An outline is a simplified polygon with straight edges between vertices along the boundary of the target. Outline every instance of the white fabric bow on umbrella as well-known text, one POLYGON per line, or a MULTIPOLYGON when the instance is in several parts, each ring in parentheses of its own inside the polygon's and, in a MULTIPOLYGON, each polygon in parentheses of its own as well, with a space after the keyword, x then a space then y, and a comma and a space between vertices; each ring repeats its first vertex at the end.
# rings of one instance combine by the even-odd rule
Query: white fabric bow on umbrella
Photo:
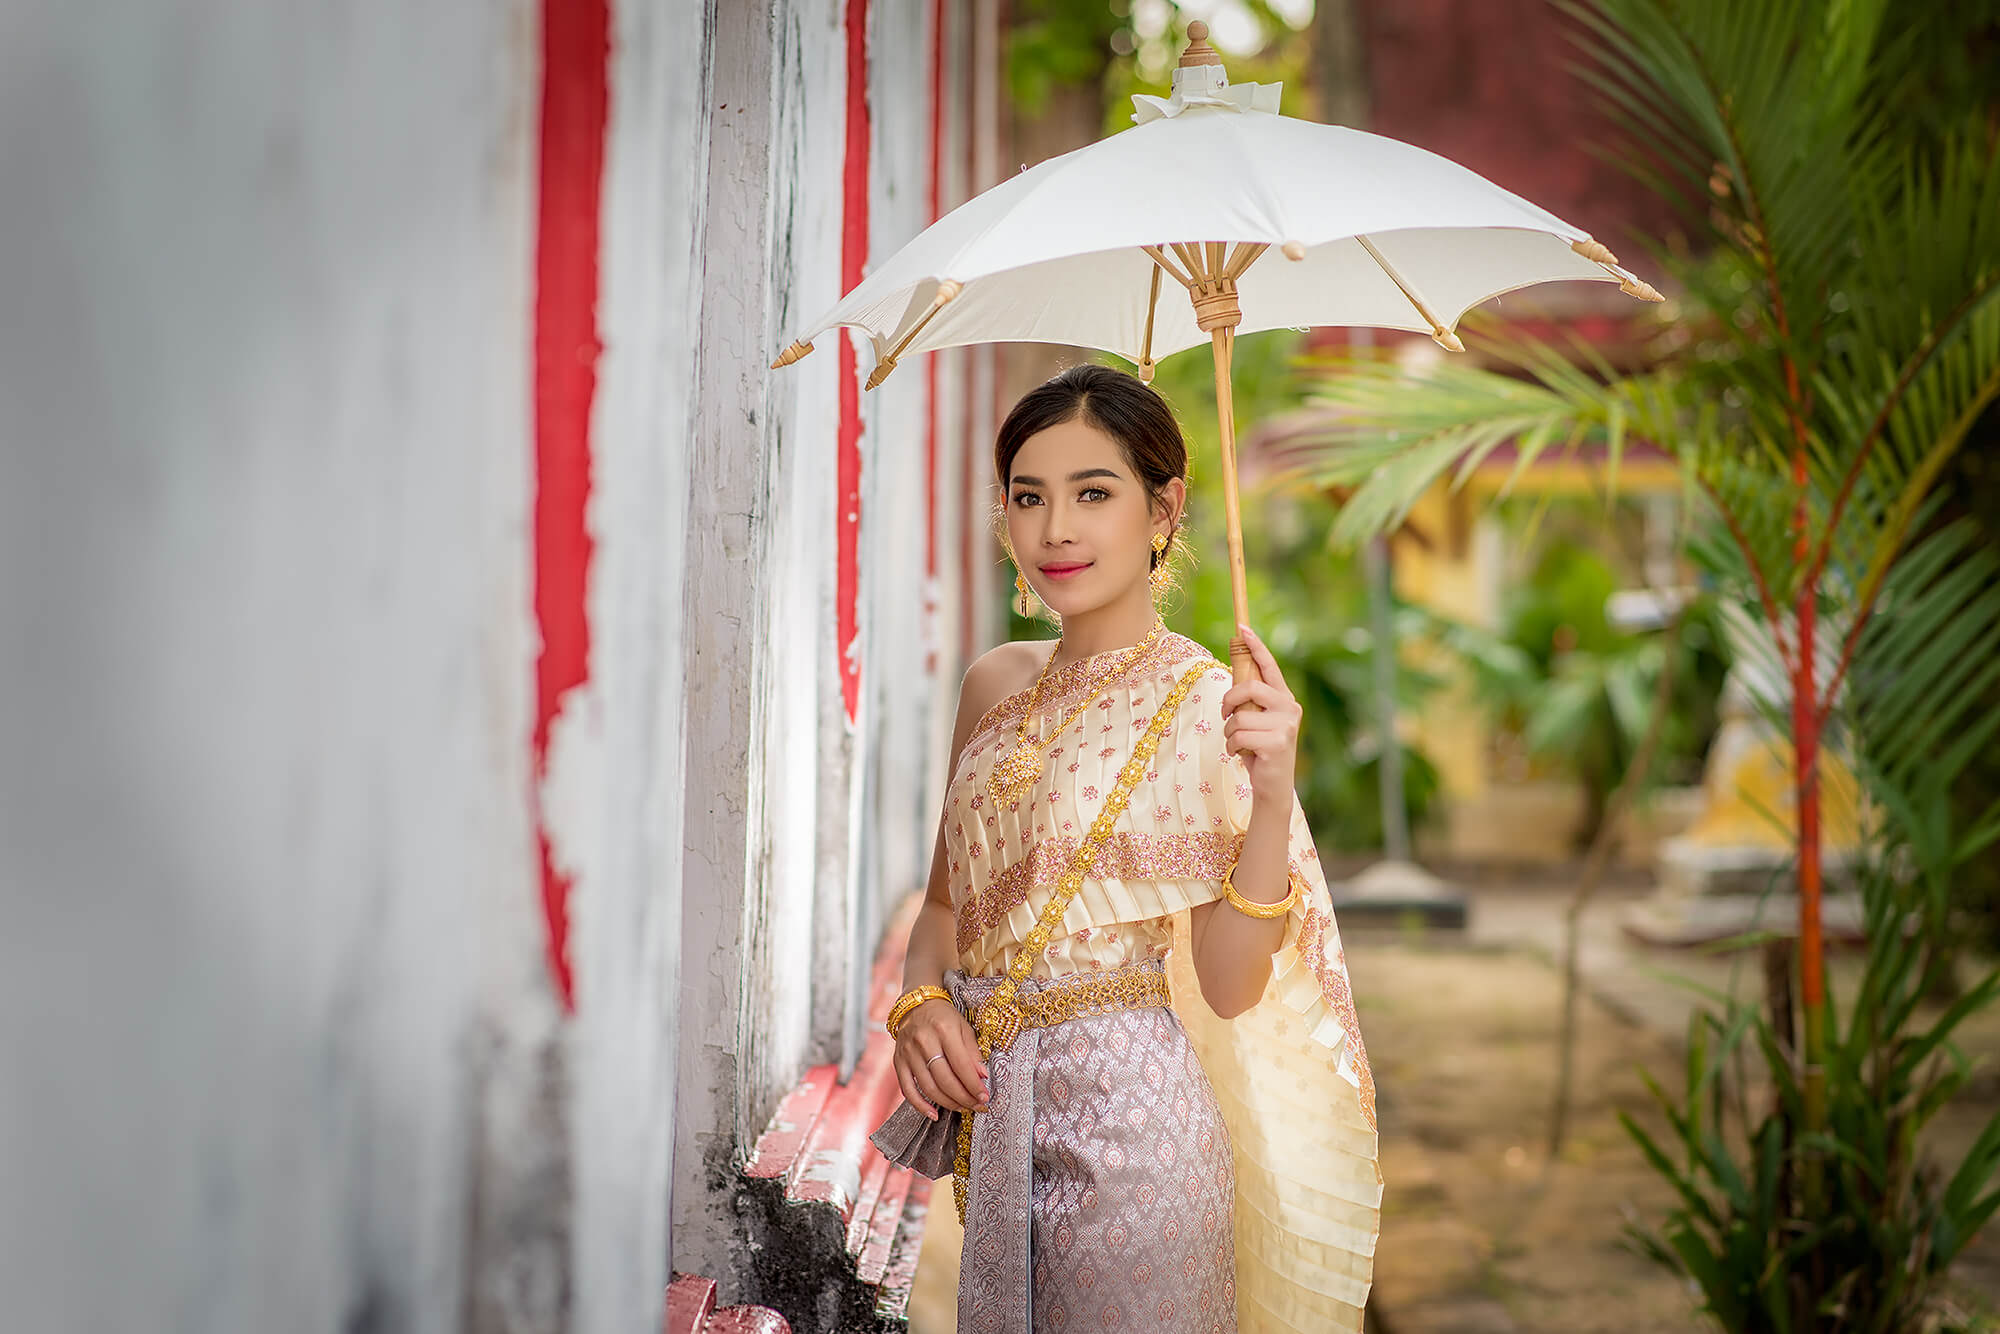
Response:
MULTIPOLYGON (((879 385, 905 353, 994 341, 1046 342, 1103 349, 1132 360, 1149 381, 1155 359, 1206 341, 1214 348, 1235 619, 1248 622, 1228 373, 1235 332, 1318 325, 1374 326, 1428 333, 1449 350, 1463 350, 1453 328, 1470 307, 1516 288, 1553 280, 1605 280, 1644 300, 1661 299, 1590 235, 1448 159, 1391 138, 1277 115, 1278 85, 1229 84, 1201 23, 1194 23, 1168 98, 1136 96, 1135 127, 1026 170, 953 210, 884 262, 774 362, 774 369, 804 356, 819 333, 844 324, 866 332, 878 358, 867 387, 879 385), (1158 302, 1163 272, 1188 291, 1190 303, 1158 302), (1274 245, 1290 263, 1255 264, 1274 245)), ((1239 681, 1254 674, 1246 645, 1235 639, 1230 652, 1239 681)))

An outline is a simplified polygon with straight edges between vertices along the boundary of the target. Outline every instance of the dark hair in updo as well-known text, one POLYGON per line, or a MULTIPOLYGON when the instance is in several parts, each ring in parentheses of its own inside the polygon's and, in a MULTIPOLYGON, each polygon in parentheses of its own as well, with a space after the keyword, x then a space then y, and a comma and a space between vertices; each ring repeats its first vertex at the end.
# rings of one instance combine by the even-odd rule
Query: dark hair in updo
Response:
MULTIPOLYGON (((1169 481, 1187 476, 1187 450, 1179 425, 1162 397, 1134 375, 1106 366, 1086 363, 1066 369, 1021 397, 999 428, 995 448, 996 471, 1004 493, 1014 459, 1028 439, 1046 429, 1078 419, 1112 437, 1152 500, 1157 501, 1169 481)), ((1167 554, 1155 552, 1152 560, 1156 566, 1167 554)))

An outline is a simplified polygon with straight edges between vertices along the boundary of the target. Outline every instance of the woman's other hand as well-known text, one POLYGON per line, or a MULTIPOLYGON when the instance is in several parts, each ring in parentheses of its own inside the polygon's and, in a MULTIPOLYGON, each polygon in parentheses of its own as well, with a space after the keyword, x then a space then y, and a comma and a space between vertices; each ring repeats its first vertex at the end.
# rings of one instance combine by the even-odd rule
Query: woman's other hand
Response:
POLYGON ((935 1122, 939 1108, 963 1111, 985 1111, 988 1099, 988 1069, 980 1057, 973 1029, 953 1005, 935 997, 912 1010, 899 1026, 894 1064, 903 1097, 935 1122))
POLYGON ((1260 679, 1233 686, 1223 697, 1224 750, 1242 757, 1256 802, 1279 802, 1288 820, 1292 801, 1302 709, 1285 682, 1274 656, 1250 627, 1239 624, 1239 632, 1248 645, 1260 679))

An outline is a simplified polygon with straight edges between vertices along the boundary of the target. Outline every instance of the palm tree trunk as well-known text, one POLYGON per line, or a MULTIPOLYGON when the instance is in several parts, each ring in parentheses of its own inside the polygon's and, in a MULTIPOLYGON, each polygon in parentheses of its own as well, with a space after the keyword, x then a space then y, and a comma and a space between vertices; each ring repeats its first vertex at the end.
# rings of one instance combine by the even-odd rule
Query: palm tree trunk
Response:
MULTIPOLYGON (((1804 1135, 1821 1134, 1826 1128, 1824 1068, 1825 1008, 1821 914, 1822 862, 1819 763, 1821 719, 1816 683, 1816 599, 1818 578, 1808 577, 1797 593, 1795 618, 1797 629, 1792 690, 1798 865, 1800 1002, 1804 1135)), ((1821 1204, 1823 1179, 1820 1158, 1808 1157, 1802 1179, 1802 1201, 1808 1218, 1815 1216, 1821 1204)), ((1799 507, 1799 541, 1806 542, 1804 500, 1799 507)), ((1795 460, 1795 470, 1803 480, 1803 456, 1795 460)))

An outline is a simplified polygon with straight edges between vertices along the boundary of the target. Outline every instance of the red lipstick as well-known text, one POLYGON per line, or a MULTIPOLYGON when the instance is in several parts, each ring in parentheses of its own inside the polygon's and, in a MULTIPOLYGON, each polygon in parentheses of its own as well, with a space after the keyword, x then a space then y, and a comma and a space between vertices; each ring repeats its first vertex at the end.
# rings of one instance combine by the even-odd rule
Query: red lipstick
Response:
POLYGON ((1059 581, 1073 577, 1091 566, 1089 562, 1054 562, 1039 566, 1040 571, 1045 577, 1059 581))

